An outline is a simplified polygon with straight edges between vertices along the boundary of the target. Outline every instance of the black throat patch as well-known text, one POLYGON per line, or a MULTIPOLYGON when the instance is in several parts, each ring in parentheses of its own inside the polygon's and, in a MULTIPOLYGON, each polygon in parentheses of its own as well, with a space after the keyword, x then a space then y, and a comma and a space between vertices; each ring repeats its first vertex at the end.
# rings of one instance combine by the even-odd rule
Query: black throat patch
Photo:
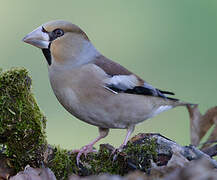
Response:
POLYGON ((42 51, 46 59, 49 66, 51 65, 51 53, 49 48, 47 49, 42 49, 42 51))

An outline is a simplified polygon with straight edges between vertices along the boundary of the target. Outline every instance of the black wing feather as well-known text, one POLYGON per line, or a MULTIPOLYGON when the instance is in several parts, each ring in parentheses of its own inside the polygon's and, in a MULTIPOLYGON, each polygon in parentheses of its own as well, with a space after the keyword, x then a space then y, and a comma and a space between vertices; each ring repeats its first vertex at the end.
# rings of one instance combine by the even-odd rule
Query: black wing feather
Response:
POLYGON ((164 95, 164 94, 175 95, 173 92, 158 90, 160 89, 152 89, 142 86, 135 86, 134 88, 130 89, 126 89, 118 88, 120 87, 113 85, 115 84, 113 84, 107 85, 108 88, 118 93, 124 93, 133 94, 142 95, 155 96, 167 99, 175 100, 179 100, 175 98, 171 98, 164 95))
POLYGON ((158 89, 160 92, 164 94, 175 95, 175 93, 167 91, 163 91, 158 89))

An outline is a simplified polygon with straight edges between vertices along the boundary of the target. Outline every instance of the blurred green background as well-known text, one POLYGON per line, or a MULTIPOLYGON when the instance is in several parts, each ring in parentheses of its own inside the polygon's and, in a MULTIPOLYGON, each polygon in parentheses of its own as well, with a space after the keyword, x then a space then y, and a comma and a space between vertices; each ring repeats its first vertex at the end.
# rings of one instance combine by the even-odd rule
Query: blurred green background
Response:
MULTIPOLYGON (((20 41, 25 35, 43 23, 56 19, 62 19, 70 21, 78 25, 86 32, 93 43, 101 53, 125 66, 158 88, 174 91, 177 97, 183 100, 200 104, 200 109, 203 113, 210 107, 217 105, 217 0, 211 0, 138 0, 134 1, 130 0, 112 0, 106 1, 98 0, 84 1, 80 0, 60 1, 55 0, 37 1, 21 0, 23 1, 1 1, 0 12, 0 19, 1 23, 0 34, 0 47, 1 51, 0 56, 0 67, 7 69, 13 67, 24 67, 28 69, 33 79, 33 91, 42 110, 47 117, 48 121, 47 126, 47 133, 49 144, 59 144, 66 148, 79 148, 86 144, 98 135, 97 128, 76 119, 63 109, 56 99, 52 91, 48 80, 47 69, 47 64, 40 50, 24 43, 20 41)), ((145 132, 155 132, 160 133, 182 144, 189 144, 189 118, 186 108, 180 107, 161 114, 154 118, 138 125, 134 133, 145 132)), ((110 143, 116 147, 122 142, 125 135, 125 130, 111 130, 109 136, 99 143, 110 143)))

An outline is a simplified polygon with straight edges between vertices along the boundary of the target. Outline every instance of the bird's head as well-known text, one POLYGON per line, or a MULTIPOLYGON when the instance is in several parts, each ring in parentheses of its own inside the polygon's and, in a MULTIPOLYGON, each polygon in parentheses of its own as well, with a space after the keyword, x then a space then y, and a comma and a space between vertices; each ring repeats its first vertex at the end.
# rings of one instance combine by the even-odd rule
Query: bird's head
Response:
MULTIPOLYGON (((91 51, 93 55, 96 51, 92 44, 90 42, 86 34, 77 26, 69 22, 60 20, 56 20, 58 21, 51 21, 40 26, 30 33, 26 35, 23 39, 23 41, 27 43, 42 49, 43 53, 46 58, 49 65, 51 65, 53 60, 54 61, 58 63, 63 64, 71 61, 77 61, 77 60, 79 56, 81 60, 81 56, 89 51, 91 51), (93 50, 90 49, 92 48, 93 50)), ((76 64, 78 62, 72 62, 76 64)), ((82 60, 85 61, 89 61, 87 60, 82 60)))

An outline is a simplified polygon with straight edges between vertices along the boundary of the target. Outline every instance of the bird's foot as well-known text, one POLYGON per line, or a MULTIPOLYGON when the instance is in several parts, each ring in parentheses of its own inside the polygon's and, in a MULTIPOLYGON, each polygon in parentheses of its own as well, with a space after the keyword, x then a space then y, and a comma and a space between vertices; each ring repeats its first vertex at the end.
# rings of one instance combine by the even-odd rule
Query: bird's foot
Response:
POLYGON ((81 155, 84 154, 86 159, 87 154, 91 152, 97 152, 97 150, 93 149, 93 145, 91 144, 89 144, 84 146, 79 150, 75 150, 71 151, 74 153, 78 153, 76 159, 77 165, 79 165, 81 155))

